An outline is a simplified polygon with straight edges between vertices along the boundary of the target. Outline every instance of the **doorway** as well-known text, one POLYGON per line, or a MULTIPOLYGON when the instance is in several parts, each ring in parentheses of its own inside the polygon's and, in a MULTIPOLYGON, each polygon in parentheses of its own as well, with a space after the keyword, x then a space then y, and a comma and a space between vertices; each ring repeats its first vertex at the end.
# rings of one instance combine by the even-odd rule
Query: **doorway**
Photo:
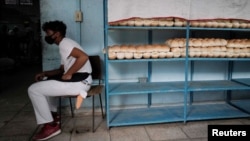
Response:
POLYGON ((1 58, 6 58, 13 59, 16 65, 24 65, 37 63, 41 63, 41 59, 40 28, 40 8, 39 1, 31 0, 1 0, 0 7, 0 23, 1 31, 0 29, 1 37, 1 43, 3 43, 1 46, 1 58))
POLYGON ((0 0, 0 40, 1 44, 0 45, 1 49, 0 54, 0 79, 1 77, 0 93, 7 89, 8 86, 13 83, 13 80, 15 80, 15 83, 21 83, 26 80, 21 80, 18 82, 17 78, 20 74, 20 72, 24 72, 28 71, 30 74, 30 70, 34 70, 33 74, 34 73, 42 70, 42 49, 40 39, 41 41, 40 18, 40 2, 36 0, 0 0))

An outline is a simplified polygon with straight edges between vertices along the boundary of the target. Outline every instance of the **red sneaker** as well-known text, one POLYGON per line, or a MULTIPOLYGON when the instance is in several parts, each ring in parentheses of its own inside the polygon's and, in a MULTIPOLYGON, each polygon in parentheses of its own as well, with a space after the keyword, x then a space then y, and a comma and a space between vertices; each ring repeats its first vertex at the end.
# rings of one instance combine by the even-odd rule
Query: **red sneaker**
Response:
POLYGON ((60 130, 59 124, 52 125, 50 124, 45 124, 40 131, 40 132, 37 133, 33 139, 36 140, 40 141, 42 140, 46 140, 55 136, 61 133, 61 128, 60 130))

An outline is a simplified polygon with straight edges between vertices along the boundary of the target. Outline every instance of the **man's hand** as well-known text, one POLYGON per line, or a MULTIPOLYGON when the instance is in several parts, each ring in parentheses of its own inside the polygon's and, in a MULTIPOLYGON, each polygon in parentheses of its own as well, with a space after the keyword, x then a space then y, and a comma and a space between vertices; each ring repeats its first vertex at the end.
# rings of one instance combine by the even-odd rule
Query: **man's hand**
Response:
POLYGON ((66 74, 65 73, 62 77, 62 80, 70 80, 72 77, 72 75, 66 74))
POLYGON ((43 72, 38 74, 35 76, 35 81, 39 81, 44 80, 42 79, 46 76, 45 75, 43 72))

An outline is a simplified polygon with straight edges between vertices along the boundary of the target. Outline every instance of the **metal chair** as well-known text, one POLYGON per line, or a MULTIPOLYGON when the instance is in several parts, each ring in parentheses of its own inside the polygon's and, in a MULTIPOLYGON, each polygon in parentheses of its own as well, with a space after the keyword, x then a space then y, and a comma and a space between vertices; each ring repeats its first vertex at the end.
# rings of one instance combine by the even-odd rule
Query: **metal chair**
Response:
MULTIPOLYGON (((91 73, 93 81, 98 81, 98 84, 95 85, 93 84, 88 92, 87 97, 88 98, 92 97, 92 132, 95 132, 95 96, 98 95, 99 95, 101 110, 102 114, 102 118, 104 118, 104 114, 103 110, 101 94, 104 87, 102 83, 102 74, 101 61, 100 56, 96 55, 94 56, 89 56, 89 58, 92 68, 92 73, 91 73)), ((74 112, 72 102, 72 98, 76 98, 78 96, 63 96, 59 97, 59 114, 61 118, 61 104, 62 98, 69 98, 70 105, 71 111, 71 116, 74 117, 74 112)), ((62 122, 60 120, 60 127, 62 122)))

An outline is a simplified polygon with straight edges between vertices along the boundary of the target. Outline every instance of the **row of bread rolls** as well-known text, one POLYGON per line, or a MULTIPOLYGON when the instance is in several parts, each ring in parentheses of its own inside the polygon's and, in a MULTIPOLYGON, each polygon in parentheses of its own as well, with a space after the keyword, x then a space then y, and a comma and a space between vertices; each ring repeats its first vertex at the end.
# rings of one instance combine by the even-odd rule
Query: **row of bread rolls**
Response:
MULTIPOLYGON (((218 38, 189 38, 188 43, 189 46, 197 47, 201 47, 218 46, 235 47, 242 48, 246 47, 250 47, 250 39, 229 39, 229 40, 218 38)), ((186 43, 187 39, 185 38, 172 38, 165 41, 165 42, 168 46, 173 47, 186 47, 186 43)))
MULTIPOLYGON (((188 49, 188 53, 189 57, 225 57, 232 58, 230 57, 237 58, 250 57, 250 47, 246 48, 237 48, 231 47, 229 48, 225 46, 213 46, 209 47, 189 47, 188 49)), ((185 57, 186 55, 186 48, 173 47, 175 48, 170 48, 170 52, 172 52, 175 54, 179 54, 179 57, 185 57)))
MULTIPOLYGON (((166 45, 162 44, 155 44, 153 45, 117 45, 109 46, 108 49, 108 55, 109 59, 140 59, 145 58, 143 59, 156 58, 166 58, 181 57, 185 57, 186 55, 186 48, 180 47, 170 47, 166 45)), ((216 46, 213 46, 209 47, 189 47, 188 49, 188 53, 189 57, 250 57, 250 47, 240 48, 236 47, 216 46)))
MULTIPOLYGON (((124 20, 116 22, 113 22, 108 25, 115 26, 174 26, 174 18, 131 18, 133 19, 124 20)), ((178 25, 178 22, 177 23, 178 25)))
MULTIPOLYGON (((110 22, 109 25, 114 26, 169 26, 169 27, 173 26, 182 27, 180 26, 185 26, 187 25, 187 21, 184 19, 178 18, 169 17, 165 18, 133 18, 125 20, 123 20, 115 22, 110 22)), ((198 20, 190 21, 190 26, 193 27, 200 27, 219 28, 250 28, 250 23, 249 21, 241 20, 235 20, 222 19, 218 20, 198 20)))
POLYGON ((190 26, 195 27, 203 27, 220 28, 250 28, 250 23, 249 21, 241 20, 203 20, 199 21, 190 21, 190 26))
MULTIPOLYGON (((200 47, 217 46, 225 46, 227 45, 227 41, 226 39, 216 38, 189 38, 189 41, 188 39, 189 46, 200 47)), ((165 43, 171 47, 186 47, 186 40, 187 42, 186 38, 175 38, 171 39, 167 39, 165 43)))
POLYGON ((245 48, 250 47, 250 39, 231 39, 227 40, 227 45, 225 46, 230 47, 232 47, 237 48, 235 47, 241 48, 245 48))
MULTIPOLYGON (((189 47, 188 50, 190 52, 227 52, 240 53, 244 52, 246 53, 250 53, 250 47, 244 48, 236 48, 232 47, 220 46, 213 46, 209 47, 189 47)), ((170 48, 170 52, 186 52, 186 48, 170 48)))
MULTIPOLYGON (((219 46, 203 47, 192 47, 194 46, 188 48, 189 53, 190 52, 225 52, 231 48, 228 48, 224 46, 219 46)), ((181 48, 177 47, 177 49, 175 46, 174 48, 170 48, 170 51, 173 52, 186 52, 186 48, 181 48)))
POLYGON ((163 58, 167 57, 167 56, 170 51, 170 47, 164 44, 156 44, 152 45, 117 45, 109 46, 108 50, 109 58, 110 59, 131 59, 136 58, 134 59, 149 58, 163 58))
MULTIPOLYGON (((246 53, 242 52, 238 53, 234 52, 189 52, 189 57, 204 58, 248 58, 250 57, 250 53, 246 53)), ((179 53, 180 55, 180 57, 184 57, 186 56, 185 53, 179 53)))

